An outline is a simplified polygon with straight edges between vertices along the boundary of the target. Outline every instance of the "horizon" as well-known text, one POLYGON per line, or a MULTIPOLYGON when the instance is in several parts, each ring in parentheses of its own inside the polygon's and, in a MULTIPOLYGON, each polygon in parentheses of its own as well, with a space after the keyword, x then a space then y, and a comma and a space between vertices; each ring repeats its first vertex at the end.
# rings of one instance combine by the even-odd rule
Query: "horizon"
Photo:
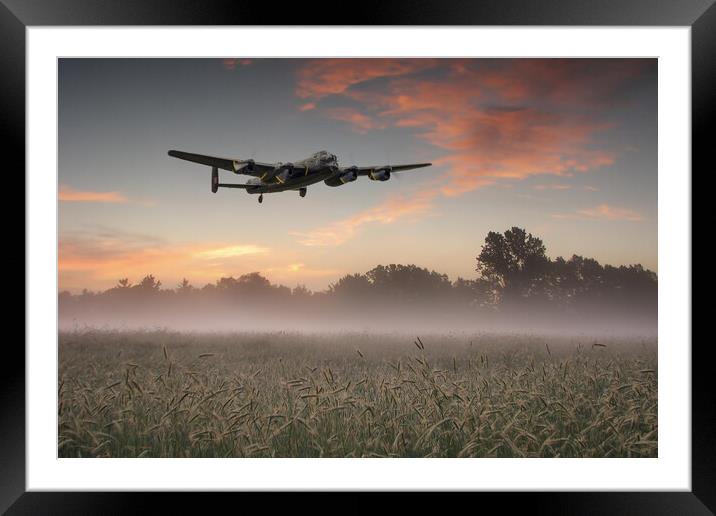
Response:
MULTIPOLYGON (((242 276, 257 273, 268 280, 272 286, 285 287, 292 289, 303 287, 312 293, 328 292, 334 284, 347 275, 364 275, 377 267, 394 265, 403 266, 413 266, 443 275, 453 284, 459 280, 473 280, 481 278, 479 274, 475 269, 475 276, 470 278, 459 276, 454 277, 444 272, 426 267, 416 263, 395 264, 391 263, 377 263, 364 271, 348 271, 329 282, 326 287, 317 289, 311 288, 302 283, 290 284, 285 284, 258 270, 254 271, 247 271, 226 276, 218 277, 213 280, 201 283, 193 282, 190 277, 186 275, 173 282, 167 282, 162 278, 150 271, 133 278, 126 275, 119 275, 116 281, 108 287, 95 290, 86 288, 72 289, 58 289, 58 293, 67 292, 74 295, 82 294, 84 290, 91 293, 100 293, 119 286, 118 281, 127 278, 130 287, 136 286, 145 278, 151 276, 161 282, 162 290, 176 290, 183 280, 187 280, 190 286, 199 289, 212 285, 216 285, 221 279, 228 278, 238 279, 242 276)), ((603 267, 625 267, 642 266, 648 272, 658 273, 639 263, 632 263, 616 264, 597 262, 603 267)), ((547 257, 552 261, 561 258, 568 260, 575 255, 561 256, 550 256, 547 248, 547 257)), ((582 257, 588 259, 593 257, 582 257)))
POLYGON ((150 273, 169 287, 186 277, 195 287, 257 271, 276 284, 322 291, 345 274, 368 271, 380 264, 412 264, 447 275, 450 280, 478 278, 474 263, 488 231, 520 226, 544 241, 549 257, 580 255, 614 266, 639 264, 658 273, 657 241, 656 98, 657 61, 653 59, 59 59, 58 72, 59 148, 59 226, 58 291, 106 290, 127 276, 134 284, 150 273), (363 180, 336 188, 315 184, 301 200, 296 192, 268 195, 262 206, 242 191, 209 192, 209 168, 169 159, 168 149, 263 161, 294 161, 323 149, 336 154, 342 166, 433 162, 433 167, 405 172, 384 184, 363 180))

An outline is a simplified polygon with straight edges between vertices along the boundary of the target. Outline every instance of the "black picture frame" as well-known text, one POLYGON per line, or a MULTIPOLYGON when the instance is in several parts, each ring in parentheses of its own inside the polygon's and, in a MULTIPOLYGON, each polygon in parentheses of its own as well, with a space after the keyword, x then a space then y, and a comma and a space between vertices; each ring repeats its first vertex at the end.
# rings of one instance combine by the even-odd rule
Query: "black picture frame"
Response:
MULTIPOLYGON (((4 148, 5 188, 13 197, 26 188, 16 170, 25 169, 25 31, 28 26, 99 25, 422 25, 690 26, 692 39, 692 169, 700 164, 703 173, 711 144, 708 128, 713 125, 716 84, 716 9, 713 0, 471 0, 365 1, 339 7, 336 3, 289 4, 212 1, 173 0, 0 0, 0 137, 4 148)), ((692 344, 692 492, 573 493, 480 494, 480 503, 495 503, 509 512, 514 504, 525 504, 530 511, 572 514, 710 514, 716 511, 716 419, 714 408, 712 369, 708 357, 709 339, 692 344)), ((25 352, 18 344, 7 342, 4 347, 4 370, 0 377, 0 413, 2 417, 0 445, 0 510, 10 514, 83 514, 143 512, 147 494, 129 493, 51 493, 25 492, 25 352)), ((14 270, 24 269, 25 252, 8 257, 7 264, 14 270)), ((187 510, 186 497, 162 497, 162 503, 176 503, 187 510)), ((360 501, 353 510, 362 508, 360 501)))

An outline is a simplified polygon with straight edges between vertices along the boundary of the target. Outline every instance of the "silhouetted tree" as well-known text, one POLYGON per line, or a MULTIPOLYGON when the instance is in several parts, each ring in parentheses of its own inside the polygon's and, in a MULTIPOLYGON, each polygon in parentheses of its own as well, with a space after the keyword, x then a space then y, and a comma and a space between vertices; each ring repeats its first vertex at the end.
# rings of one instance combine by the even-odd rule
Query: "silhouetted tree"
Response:
POLYGON ((305 299, 311 297, 312 293, 305 285, 297 285, 291 292, 291 296, 294 298, 298 298, 305 299))
MULTIPOLYGON (((230 292, 234 291, 238 289, 238 280, 232 277, 223 277, 216 281, 216 289, 223 292, 230 292)), ((206 286, 209 287, 209 285, 206 286)))
POLYGON ((502 234, 490 231, 486 238, 480 254, 477 258, 477 270, 488 284, 496 302, 516 302, 523 298, 544 295, 549 269, 549 260, 546 255, 546 249, 541 239, 536 237, 520 228, 514 227, 502 234))
POLYGON ((589 298, 594 300, 602 298, 605 293, 604 268, 594 259, 574 255, 569 260, 559 257, 552 262, 551 281, 551 298, 567 306, 576 306, 585 302, 589 298))
POLYGON ((436 296, 442 296, 447 294, 452 286, 447 276, 415 265, 407 265, 391 264, 387 266, 380 265, 367 272, 366 276, 370 282, 374 291, 381 296, 395 297, 407 300, 415 300, 434 301, 436 296))
POLYGON ((237 283, 242 291, 248 293, 257 293, 264 292, 270 289, 272 285, 268 279, 263 276, 258 272, 254 272, 240 276, 237 283))
POLYGON ((362 274, 350 274, 340 278, 337 282, 329 286, 329 293, 344 298, 365 298, 370 294, 372 285, 367 276, 362 274))
POLYGON ((138 289, 145 292, 155 292, 159 291, 161 285, 161 281, 157 280, 153 275, 149 274, 142 279, 139 284, 132 288, 138 289))
POLYGON ((475 280, 469 280, 458 277, 456 281, 452 285, 453 297, 459 304, 471 307, 476 307, 483 306, 490 301, 490 291, 489 284, 483 280, 479 279, 475 280))

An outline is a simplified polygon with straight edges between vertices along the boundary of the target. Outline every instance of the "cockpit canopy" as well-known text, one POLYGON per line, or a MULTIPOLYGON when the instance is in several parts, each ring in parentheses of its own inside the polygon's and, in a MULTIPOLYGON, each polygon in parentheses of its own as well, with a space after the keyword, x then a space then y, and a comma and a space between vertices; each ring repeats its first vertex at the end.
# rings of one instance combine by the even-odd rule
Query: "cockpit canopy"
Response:
POLYGON ((329 151, 322 150, 313 155, 315 156, 314 157, 319 159, 320 160, 325 162, 330 161, 336 161, 336 157, 335 155, 328 152, 329 151))

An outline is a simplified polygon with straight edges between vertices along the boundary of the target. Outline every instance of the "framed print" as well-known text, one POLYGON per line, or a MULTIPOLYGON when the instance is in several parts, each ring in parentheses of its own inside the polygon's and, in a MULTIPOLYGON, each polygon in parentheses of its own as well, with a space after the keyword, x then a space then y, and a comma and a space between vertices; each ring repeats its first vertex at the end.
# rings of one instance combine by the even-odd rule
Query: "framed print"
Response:
POLYGON ((6 140, 26 171, 26 346, 4 379, 3 408, 8 430, 3 448, 3 508, 15 513, 82 510, 83 504, 139 504, 138 494, 90 495, 81 491, 425 491, 530 491, 531 507, 584 507, 594 512, 707 513, 713 508, 713 413, 704 350, 691 341, 691 158, 705 155, 705 128, 712 108, 715 7, 696 1, 658 8, 639 2, 581 9, 554 1, 537 13, 518 2, 483 5, 359 8, 349 27, 287 11, 275 19, 261 10, 246 14, 217 3, 140 5, 132 12, 111 1, 61 10, 47 2, 5 2, 3 19, 6 140))

